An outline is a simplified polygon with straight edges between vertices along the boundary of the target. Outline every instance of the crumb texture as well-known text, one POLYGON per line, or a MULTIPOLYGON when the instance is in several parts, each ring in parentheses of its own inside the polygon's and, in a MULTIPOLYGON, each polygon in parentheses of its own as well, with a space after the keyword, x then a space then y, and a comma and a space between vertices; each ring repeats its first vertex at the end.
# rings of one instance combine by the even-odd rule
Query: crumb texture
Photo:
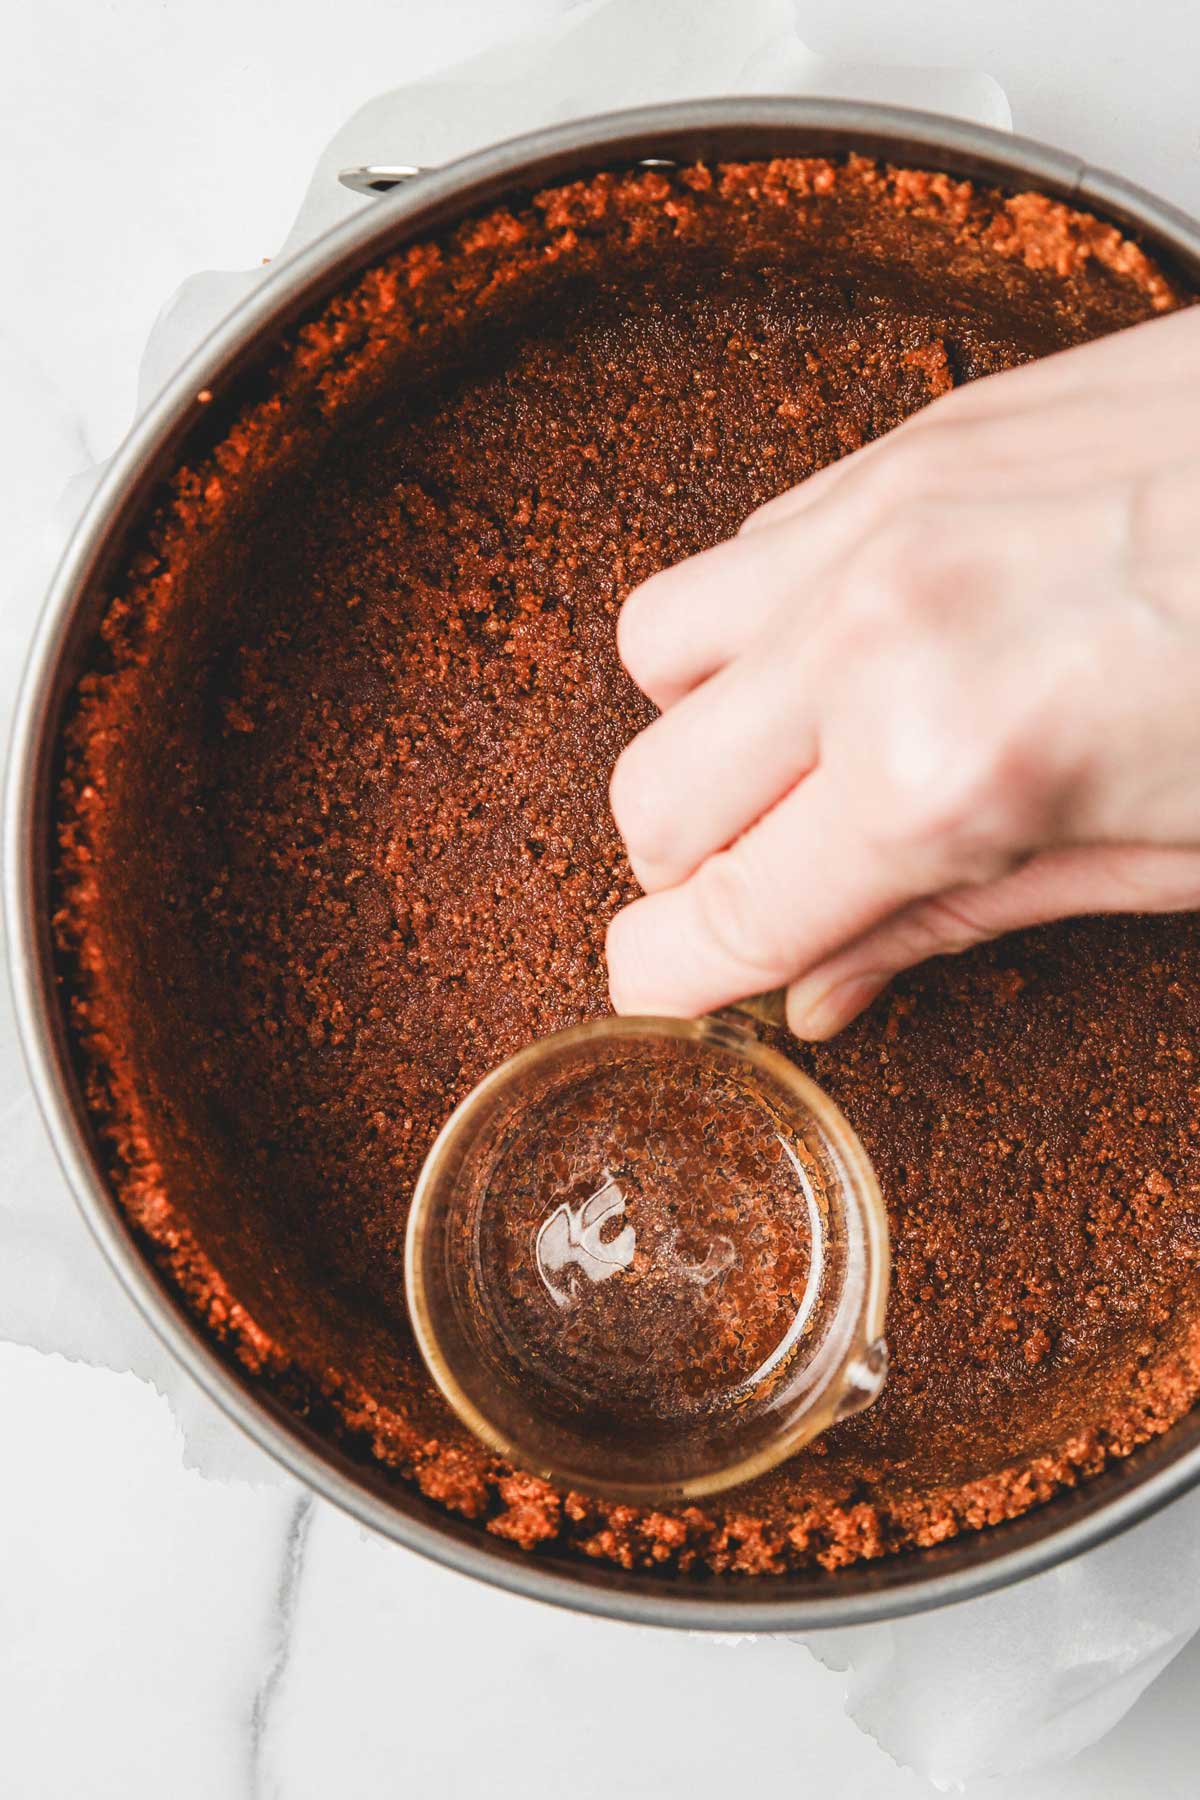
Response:
POLYGON ((71 1031, 115 1192, 150 1254, 222 1351, 310 1427, 396 1484, 525 1549, 637 1568, 775 1573, 884 1555, 1008 1519, 1091 1476, 1182 1416, 1200 1390, 1200 935, 1194 918, 1090 920, 1024 934, 908 975, 832 1045, 791 1052, 841 1104, 873 1155, 890 1212, 895 1268, 888 1324, 893 1370, 881 1401, 754 1485, 696 1507, 647 1511, 564 1494, 494 1459, 459 1429, 423 1376, 403 1309, 402 1255, 408 1195, 439 1121, 485 1070, 530 1038, 605 1011, 604 926, 635 890, 606 802, 610 766, 651 713, 618 667, 613 629, 623 595, 649 573, 732 534, 747 511, 964 382, 1150 317, 1191 298, 1115 227, 1051 201, 851 158, 606 174, 534 195, 390 256, 287 339, 250 387, 212 397, 197 441, 140 526, 65 727, 55 925, 71 1031))

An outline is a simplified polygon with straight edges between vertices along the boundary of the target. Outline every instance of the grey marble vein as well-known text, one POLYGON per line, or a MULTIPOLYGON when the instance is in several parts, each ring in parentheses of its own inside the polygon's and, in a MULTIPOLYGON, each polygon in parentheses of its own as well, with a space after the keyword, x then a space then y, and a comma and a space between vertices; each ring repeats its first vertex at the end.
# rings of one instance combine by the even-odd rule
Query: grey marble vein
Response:
POLYGON ((274 1704, 286 1675, 292 1647, 292 1633, 303 1570, 304 1555, 314 1511, 314 1496, 305 1492, 295 1502, 289 1514, 280 1569, 273 1604, 267 1665, 253 1699, 250 1721, 250 1800, 273 1800, 278 1791, 271 1782, 266 1762, 266 1752, 274 1704))

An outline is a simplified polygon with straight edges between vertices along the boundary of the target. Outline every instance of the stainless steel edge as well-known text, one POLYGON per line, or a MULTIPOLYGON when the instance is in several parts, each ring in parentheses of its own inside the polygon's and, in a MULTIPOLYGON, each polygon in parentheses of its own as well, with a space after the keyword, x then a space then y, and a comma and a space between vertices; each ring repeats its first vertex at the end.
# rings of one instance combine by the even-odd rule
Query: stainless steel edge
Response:
POLYGON ((375 255, 514 189, 542 185, 568 173, 654 156, 739 155, 855 149, 1014 185, 1027 184, 1089 204, 1146 234, 1200 279, 1200 226, 1134 186, 1050 148, 968 123, 896 108, 781 97, 701 100, 610 114, 528 134, 406 182, 281 266, 198 349, 130 432, 80 521, 52 583, 32 644, 16 710, 4 795, 3 878, 10 975, 24 1053, 47 1130, 85 1219, 133 1301, 180 1362, 237 1425, 303 1482, 364 1524, 450 1568, 529 1597, 630 1622, 696 1629, 799 1632, 887 1618, 962 1601, 1042 1571, 1122 1531, 1200 1482, 1200 1442, 1157 1454, 1162 1464, 1107 1489, 1103 1476, 1081 1495, 1079 1516, 1053 1522, 1053 1507, 953 1546, 947 1570, 931 1551, 807 1582, 802 1595, 786 1577, 758 1583, 715 1580, 692 1588, 546 1562, 508 1549, 400 1496, 393 1500, 263 1399, 224 1362, 157 1276, 125 1222, 95 1158, 64 1041, 55 993, 42 879, 47 785, 70 636, 95 576, 112 552, 155 471, 205 410, 201 392, 217 394, 254 350, 375 255))

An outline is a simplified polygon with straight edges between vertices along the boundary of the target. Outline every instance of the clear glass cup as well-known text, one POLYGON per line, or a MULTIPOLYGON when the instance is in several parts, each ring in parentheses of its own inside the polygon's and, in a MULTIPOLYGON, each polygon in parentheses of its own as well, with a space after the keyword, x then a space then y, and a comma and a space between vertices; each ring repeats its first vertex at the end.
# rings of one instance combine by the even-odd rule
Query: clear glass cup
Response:
MULTIPOLYGON (((523 1049, 485 1077, 448 1119, 428 1154, 412 1201, 406 1249, 406 1296, 417 1343, 434 1380, 458 1416, 484 1443, 516 1464, 569 1488, 637 1501, 695 1497, 743 1482, 779 1463, 838 1420, 873 1403, 888 1369, 883 1326, 890 1268, 886 1213, 867 1154, 835 1103, 760 1034, 742 1010, 697 1019, 606 1018, 563 1031, 523 1049)), ((770 1000, 744 1009, 769 1018, 770 1000)))

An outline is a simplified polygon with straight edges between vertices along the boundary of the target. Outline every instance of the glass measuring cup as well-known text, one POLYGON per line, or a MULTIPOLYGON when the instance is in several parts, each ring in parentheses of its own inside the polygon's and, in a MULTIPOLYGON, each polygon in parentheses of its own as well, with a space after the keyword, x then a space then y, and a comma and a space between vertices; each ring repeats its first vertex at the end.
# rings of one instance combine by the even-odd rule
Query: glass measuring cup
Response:
POLYGON ((746 1480, 779 1463, 834 1422, 873 1403, 887 1374, 882 1332, 890 1266, 886 1214, 866 1152, 833 1101, 756 1031, 754 1020, 782 1023, 782 996, 766 996, 701 1020, 610 1017, 567 1029, 522 1049, 483 1079, 450 1116, 428 1153, 413 1197, 406 1246, 406 1289, 411 1324, 428 1370, 457 1415, 485 1444, 521 1467, 582 1491, 643 1501, 704 1495, 746 1480))

